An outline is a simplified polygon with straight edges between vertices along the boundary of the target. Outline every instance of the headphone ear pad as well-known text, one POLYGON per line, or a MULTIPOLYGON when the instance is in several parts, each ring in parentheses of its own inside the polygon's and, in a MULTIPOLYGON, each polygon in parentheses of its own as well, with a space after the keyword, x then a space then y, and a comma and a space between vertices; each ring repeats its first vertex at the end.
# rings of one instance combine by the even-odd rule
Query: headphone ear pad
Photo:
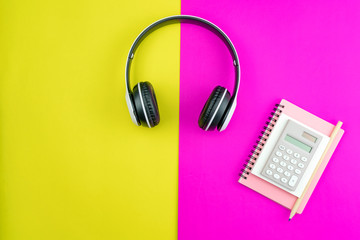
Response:
POLYGON ((209 130, 214 130, 222 119, 226 111, 228 105, 232 96, 230 94, 225 87, 217 86, 212 92, 210 96, 206 102, 203 108, 199 117, 198 123, 199 127, 206 131, 209 130))
POLYGON ((134 87, 133 92, 134 99, 135 105, 135 109, 140 121, 143 126, 148 126, 149 128, 154 127, 159 124, 160 120, 159 110, 158 107, 155 92, 150 82, 140 82, 134 87))

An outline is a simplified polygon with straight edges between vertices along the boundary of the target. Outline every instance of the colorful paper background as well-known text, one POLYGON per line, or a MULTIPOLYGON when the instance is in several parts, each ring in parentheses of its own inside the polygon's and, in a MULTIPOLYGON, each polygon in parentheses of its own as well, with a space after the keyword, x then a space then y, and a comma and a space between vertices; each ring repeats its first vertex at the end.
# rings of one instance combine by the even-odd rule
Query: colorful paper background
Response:
POLYGON ((227 130, 221 133, 207 133, 198 128, 197 119, 204 103, 214 87, 220 84, 232 91, 234 75, 231 58, 222 42, 210 32, 196 26, 182 25, 181 31, 180 130, 179 157, 179 240, 198 239, 354 239, 359 237, 360 208, 360 188, 358 188, 360 163, 356 153, 359 139, 360 68, 360 4, 355 1, 214 1, 204 1, 182 0, 182 14, 198 15, 215 23, 225 31, 236 46, 241 63, 242 75, 238 105, 234 116, 227 130), (238 183, 238 174, 275 103, 279 102, 282 97, 334 124, 339 120, 344 121, 345 134, 326 169, 304 212, 288 222, 290 211, 238 183))
POLYGON ((8 240, 73 239, 200 239, 355 239, 359 237, 360 167, 356 152, 359 131, 360 73, 360 4, 356 1, 216 1, 182 0, 94 1, 10 1, 0 0, 0 239, 8 240), (288 222, 289 211, 238 183, 238 173, 274 104, 279 102, 282 97, 334 124, 341 119, 346 132, 307 206, 303 214, 288 222), (125 103, 124 67, 127 54, 132 42, 142 29, 159 18, 180 13, 180 6, 182 14, 198 15, 212 21, 226 32, 235 44, 241 61, 242 77, 237 110, 227 130, 222 133, 207 133, 198 128, 197 121, 202 107, 213 88, 220 84, 232 91, 234 75, 230 56, 222 42, 212 33, 198 26, 182 24, 180 41, 180 25, 170 25, 154 33, 142 43, 133 65, 132 83, 148 80, 154 85, 161 111, 161 124, 152 130, 132 125, 125 103), (177 191, 179 160, 179 198, 177 191))
POLYGON ((113 1, 109 0, 97 1, 5 1, 0 2, 0 213, 0 240, 18 240, 123 239, 175 239, 177 234, 177 204, 178 138, 180 25, 170 25, 148 37, 138 51, 133 67, 132 83, 139 81, 151 81, 159 95, 162 123, 155 129, 138 128, 131 122, 125 101, 124 67, 126 58, 132 42, 142 29, 155 20, 170 15, 180 13, 180 1, 113 1))

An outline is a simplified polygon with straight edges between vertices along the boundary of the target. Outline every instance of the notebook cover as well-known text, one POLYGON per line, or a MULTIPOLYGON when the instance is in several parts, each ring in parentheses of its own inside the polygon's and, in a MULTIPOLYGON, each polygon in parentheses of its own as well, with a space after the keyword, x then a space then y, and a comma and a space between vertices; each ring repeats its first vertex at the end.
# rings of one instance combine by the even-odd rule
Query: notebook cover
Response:
MULTIPOLYGON (((297 197, 250 173, 246 178, 248 179, 240 178, 239 182, 244 185, 263 195, 289 209, 291 209, 295 203, 297 197)), ((285 106, 282 112, 328 136, 330 136, 335 126, 320 118, 306 111, 287 101, 283 99, 280 104, 285 106)), ((344 129, 340 129, 324 158, 312 182, 301 203, 297 212, 298 214, 302 213, 308 201, 333 153, 341 138, 344 133, 344 129)))

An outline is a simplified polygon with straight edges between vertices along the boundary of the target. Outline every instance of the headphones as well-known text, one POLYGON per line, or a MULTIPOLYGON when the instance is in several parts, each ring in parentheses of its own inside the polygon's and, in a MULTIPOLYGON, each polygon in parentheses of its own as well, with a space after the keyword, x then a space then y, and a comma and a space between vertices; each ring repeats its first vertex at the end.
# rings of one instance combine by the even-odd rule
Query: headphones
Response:
POLYGON ((159 124, 160 120, 159 110, 156 98, 155 92, 150 82, 138 82, 131 92, 129 76, 131 63, 137 48, 145 37, 153 31, 160 27, 165 23, 170 23, 175 20, 187 21, 205 26, 218 35, 225 43, 232 55, 236 73, 235 80, 235 84, 233 96, 232 97, 226 88, 219 86, 215 87, 203 108, 199 117, 198 123, 199 127, 206 131, 217 128, 220 132, 226 129, 235 110, 237 97, 240 83, 240 65, 237 53, 233 44, 226 34, 218 27, 214 24, 204 19, 198 17, 187 15, 177 15, 175 16, 170 16, 159 20, 151 24, 140 33, 131 46, 126 63, 125 73, 126 95, 126 100, 132 121, 138 126, 142 125, 151 128, 159 124))

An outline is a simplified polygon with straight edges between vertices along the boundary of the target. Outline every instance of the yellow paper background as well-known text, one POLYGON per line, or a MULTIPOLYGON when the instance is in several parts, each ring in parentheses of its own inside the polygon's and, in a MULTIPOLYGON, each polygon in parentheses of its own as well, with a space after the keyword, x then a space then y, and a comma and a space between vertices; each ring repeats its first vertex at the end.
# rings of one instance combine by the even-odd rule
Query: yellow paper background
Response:
POLYGON ((174 1, 159 0, 119 1, 104 0, 100 1, 75 0, 57 1, 16 1, 0 0, 0 239, 5 240, 108 239, 176 239, 177 233, 178 126, 179 98, 180 28, 178 24, 167 26, 155 32, 146 39, 138 50, 133 65, 132 85, 138 81, 150 81, 155 88, 161 115, 161 124, 152 130, 135 126, 131 121, 125 101, 124 67, 127 54, 132 42, 142 29, 159 18, 180 13, 180 0, 174 1))

